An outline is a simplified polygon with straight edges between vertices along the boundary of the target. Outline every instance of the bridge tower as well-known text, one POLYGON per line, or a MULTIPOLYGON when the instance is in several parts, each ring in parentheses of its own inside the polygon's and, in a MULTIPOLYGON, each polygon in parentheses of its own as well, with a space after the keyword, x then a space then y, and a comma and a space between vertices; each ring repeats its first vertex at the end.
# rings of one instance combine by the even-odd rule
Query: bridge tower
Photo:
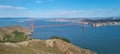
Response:
POLYGON ((85 20, 86 19, 82 18, 82 23, 83 31, 85 28, 85 20))
POLYGON ((30 22, 32 32, 34 32, 34 24, 33 20, 31 20, 31 24, 30 22))
POLYGON ((82 19, 83 27, 85 27, 85 19, 84 18, 82 19))

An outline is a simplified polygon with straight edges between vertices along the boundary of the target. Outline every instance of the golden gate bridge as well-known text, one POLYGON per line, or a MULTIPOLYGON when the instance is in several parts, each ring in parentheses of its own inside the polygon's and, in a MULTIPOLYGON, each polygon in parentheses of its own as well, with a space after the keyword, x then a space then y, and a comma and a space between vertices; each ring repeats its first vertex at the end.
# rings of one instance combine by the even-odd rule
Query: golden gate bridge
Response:
MULTIPOLYGON (((30 22, 31 29, 33 33, 34 32, 34 28, 45 28, 50 27, 54 27, 67 26, 72 26, 76 24, 58 24, 52 25, 40 26, 34 26, 34 23, 32 19, 30 22)), ((83 17, 82 22, 82 26, 84 30, 85 24, 85 19, 83 17)))

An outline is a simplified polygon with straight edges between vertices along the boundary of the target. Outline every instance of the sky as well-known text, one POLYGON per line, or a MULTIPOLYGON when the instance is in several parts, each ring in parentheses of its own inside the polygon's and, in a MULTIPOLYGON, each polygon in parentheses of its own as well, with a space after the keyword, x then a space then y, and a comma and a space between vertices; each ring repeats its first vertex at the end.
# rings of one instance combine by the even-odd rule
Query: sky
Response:
POLYGON ((63 17, 71 17, 69 18, 76 17, 74 18, 79 17, 115 17, 113 16, 118 17, 120 16, 120 0, 0 0, 0 17, 29 17, 34 18, 32 17, 39 18, 48 18, 63 17))

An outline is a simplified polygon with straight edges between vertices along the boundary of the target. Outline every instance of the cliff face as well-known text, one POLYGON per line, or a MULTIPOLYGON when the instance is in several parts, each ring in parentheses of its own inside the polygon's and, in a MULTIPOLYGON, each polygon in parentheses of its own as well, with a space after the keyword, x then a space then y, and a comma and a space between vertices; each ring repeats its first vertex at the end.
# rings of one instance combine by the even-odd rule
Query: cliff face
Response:
POLYGON ((25 42, 13 43, 0 43, 0 54, 96 54, 96 53, 91 51, 87 49, 80 48, 71 44, 58 39, 43 40, 39 40, 35 39, 37 40, 34 39, 33 40, 23 41, 25 42))

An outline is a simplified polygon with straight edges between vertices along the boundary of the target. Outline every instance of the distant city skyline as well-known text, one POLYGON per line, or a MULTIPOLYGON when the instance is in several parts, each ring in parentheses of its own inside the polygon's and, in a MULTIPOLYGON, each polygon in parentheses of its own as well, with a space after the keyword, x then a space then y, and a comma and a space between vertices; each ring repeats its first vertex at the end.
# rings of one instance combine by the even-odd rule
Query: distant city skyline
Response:
POLYGON ((114 17, 120 16, 120 0, 0 0, 0 17, 29 17, 44 18, 48 18, 63 17, 71 17, 69 18, 76 17, 112 17, 116 16, 114 17))

